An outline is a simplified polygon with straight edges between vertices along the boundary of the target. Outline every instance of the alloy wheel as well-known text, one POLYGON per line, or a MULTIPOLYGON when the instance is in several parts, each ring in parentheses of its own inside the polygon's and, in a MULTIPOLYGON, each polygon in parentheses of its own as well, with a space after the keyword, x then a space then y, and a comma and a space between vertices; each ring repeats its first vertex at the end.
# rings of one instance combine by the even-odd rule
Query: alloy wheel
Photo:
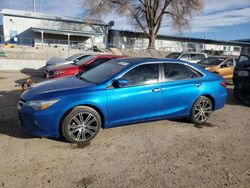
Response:
POLYGON ((194 111, 194 117, 196 121, 201 123, 206 121, 210 116, 212 111, 212 106, 210 102, 211 101, 205 100, 207 99, 203 99, 199 101, 196 105, 194 111))
POLYGON ((95 116, 92 114, 88 112, 82 112, 77 114, 72 117, 68 126, 68 135, 74 140, 78 142, 91 140, 95 135, 98 130, 98 122, 95 116))

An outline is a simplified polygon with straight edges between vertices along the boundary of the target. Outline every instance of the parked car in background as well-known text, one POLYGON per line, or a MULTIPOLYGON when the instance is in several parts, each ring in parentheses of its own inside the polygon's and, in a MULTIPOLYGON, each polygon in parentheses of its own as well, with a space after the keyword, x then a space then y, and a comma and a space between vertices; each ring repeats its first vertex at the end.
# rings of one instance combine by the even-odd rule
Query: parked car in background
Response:
POLYGON ((171 53, 165 57, 167 58, 181 60, 186 61, 192 63, 196 63, 208 57, 207 56, 205 53, 191 52, 173 52, 175 53, 171 53))
POLYGON ((76 62, 71 64, 54 67, 50 67, 46 69, 47 74, 46 75, 47 78, 56 78, 74 75, 80 73, 82 73, 103 63, 112 59, 121 58, 123 58, 127 56, 113 55, 109 55, 111 54, 106 55, 102 54, 104 55, 89 55, 76 62))
POLYGON ((53 57, 49 59, 46 63, 45 67, 45 71, 49 66, 58 66, 70 64, 75 63, 86 57, 90 55, 90 54, 77 53, 79 54, 75 54, 65 59, 57 57, 53 57))
POLYGON ((88 142, 96 136, 100 128, 109 128, 144 121, 171 118, 189 118, 194 124, 200 124, 206 122, 211 115, 212 111, 220 109, 224 106, 227 100, 227 95, 226 84, 224 80, 221 76, 211 73, 199 67, 189 63, 176 60, 135 58, 136 59, 117 59, 106 62, 82 74, 43 82, 35 85, 21 95, 18 107, 21 126, 31 134, 41 137, 59 137, 61 133, 69 142, 82 143, 88 142))
POLYGON ((250 55, 241 55, 235 68, 233 77, 233 81, 235 85, 234 90, 234 96, 240 101, 249 106, 250 106, 250 55))
POLYGON ((231 82, 232 81, 234 69, 236 65, 237 59, 234 57, 213 56, 212 56, 202 60, 201 61, 197 63, 197 65, 211 72, 219 74, 226 80, 229 82, 231 82))

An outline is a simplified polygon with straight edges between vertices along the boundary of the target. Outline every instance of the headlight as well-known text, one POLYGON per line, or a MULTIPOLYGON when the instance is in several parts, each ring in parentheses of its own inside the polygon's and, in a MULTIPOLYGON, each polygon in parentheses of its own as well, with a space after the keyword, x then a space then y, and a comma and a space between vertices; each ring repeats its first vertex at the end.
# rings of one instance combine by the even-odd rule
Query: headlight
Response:
POLYGON ((47 101, 39 100, 33 100, 35 101, 30 101, 26 102, 25 106, 26 105, 29 106, 36 110, 41 110, 46 109, 53 105, 54 104, 60 100, 51 100, 47 101))
POLYGON ((54 75, 58 75, 64 73, 64 71, 60 70, 61 71, 56 71, 55 70, 54 75))
POLYGON ((205 70, 209 70, 209 67, 206 67, 205 70))

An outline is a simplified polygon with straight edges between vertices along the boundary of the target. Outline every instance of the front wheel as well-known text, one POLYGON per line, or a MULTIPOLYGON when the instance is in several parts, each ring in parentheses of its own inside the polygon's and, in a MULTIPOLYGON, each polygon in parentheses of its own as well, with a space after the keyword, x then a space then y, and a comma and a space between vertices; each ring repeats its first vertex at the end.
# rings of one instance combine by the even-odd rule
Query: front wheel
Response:
POLYGON ((213 107, 212 103, 210 99, 204 96, 201 96, 194 104, 192 108, 191 115, 190 114, 190 119, 193 123, 197 124, 201 124, 207 121, 211 115, 213 107))
POLYGON ((85 106, 80 106, 75 108, 63 119, 62 124, 62 131, 63 135, 69 142, 81 144, 85 144, 89 142, 96 136, 100 129, 102 122, 101 118, 97 111, 92 108, 85 106))

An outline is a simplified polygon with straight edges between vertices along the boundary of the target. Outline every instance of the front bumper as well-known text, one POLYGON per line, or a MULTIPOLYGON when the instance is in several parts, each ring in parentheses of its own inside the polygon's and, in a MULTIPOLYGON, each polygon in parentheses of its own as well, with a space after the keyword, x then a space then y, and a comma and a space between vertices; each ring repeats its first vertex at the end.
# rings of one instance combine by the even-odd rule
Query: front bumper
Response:
POLYGON ((44 110, 38 111, 37 111, 30 107, 22 106, 18 111, 20 124, 23 129, 28 133, 35 136, 42 137, 59 137, 60 135, 59 131, 60 119, 58 111, 49 108, 44 110))

